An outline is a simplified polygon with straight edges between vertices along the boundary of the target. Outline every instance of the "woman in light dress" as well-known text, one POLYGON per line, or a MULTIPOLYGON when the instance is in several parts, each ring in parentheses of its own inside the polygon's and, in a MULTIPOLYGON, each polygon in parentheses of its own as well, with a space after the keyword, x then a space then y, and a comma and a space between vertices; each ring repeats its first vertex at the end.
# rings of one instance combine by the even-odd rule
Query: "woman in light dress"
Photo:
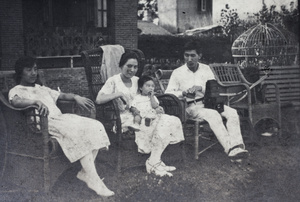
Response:
POLYGON ((108 189, 98 175, 94 162, 99 150, 103 148, 107 149, 110 144, 107 134, 102 124, 96 120, 72 114, 62 114, 58 107, 56 106, 56 102, 58 99, 67 100, 74 100, 81 107, 89 109, 94 108, 94 104, 91 100, 78 95, 60 92, 41 85, 37 84, 38 73, 35 59, 31 57, 25 56, 17 60, 15 67, 17 85, 9 91, 9 100, 14 107, 24 107, 32 105, 36 105, 40 114, 44 116, 48 115, 48 122, 49 132, 59 143, 64 153, 71 163, 79 160, 82 166, 82 168, 77 175, 77 178, 86 183, 89 188, 95 191, 98 195, 105 196, 111 196, 115 193, 108 189))
MULTIPOLYGON (((114 99, 116 99, 121 112, 121 119, 123 131, 129 128, 134 129, 136 134, 136 142, 141 153, 150 153, 150 157, 146 162, 146 169, 148 173, 153 173, 159 176, 173 176, 170 172, 176 169, 174 166, 168 166, 163 162, 161 160, 161 156, 166 147, 170 144, 174 144, 184 140, 181 122, 176 116, 169 119, 162 118, 165 121, 159 122, 159 118, 151 123, 149 127, 139 127, 134 122, 134 113, 130 110, 132 102, 137 95, 138 88, 138 79, 135 75, 138 69, 138 59, 135 53, 131 52, 125 52, 121 57, 119 66, 121 69, 121 73, 113 76, 108 79, 105 84, 99 92, 95 102, 98 104, 103 104, 114 99), (171 127, 176 128, 176 130, 172 130, 171 127), (144 134, 146 138, 142 138, 144 134)), ((159 106, 158 109, 162 110, 159 106)))

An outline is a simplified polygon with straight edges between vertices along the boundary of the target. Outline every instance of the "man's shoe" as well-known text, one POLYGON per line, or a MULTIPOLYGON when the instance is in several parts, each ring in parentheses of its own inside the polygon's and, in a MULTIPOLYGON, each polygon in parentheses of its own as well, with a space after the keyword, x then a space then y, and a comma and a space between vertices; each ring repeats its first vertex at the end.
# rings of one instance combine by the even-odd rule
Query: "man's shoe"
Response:
POLYGON ((248 157, 249 155, 248 151, 239 147, 235 147, 237 148, 233 148, 229 153, 228 156, 230 159, 235 161, 239 159, 244 159, 248 157))

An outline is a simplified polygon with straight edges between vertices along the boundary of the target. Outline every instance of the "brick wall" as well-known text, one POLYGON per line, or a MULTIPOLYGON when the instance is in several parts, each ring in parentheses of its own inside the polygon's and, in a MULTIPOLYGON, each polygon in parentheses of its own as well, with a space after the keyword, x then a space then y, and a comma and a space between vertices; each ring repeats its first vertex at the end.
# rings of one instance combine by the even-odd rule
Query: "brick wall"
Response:
POLYGON ((114 8, 112 12, 112 15, 114 19, 112 23, 112 33, 114 37, 112 39, 114 44, 120 44, 124 46, 126 48, 137 48, 138 39, 137 26, 137 0, 116 0, 113 6, 114 8))
POLYGON ((1 59, 1 69, 8 69, 13 66, 18 57, 24 53, 23 31, 22 8, 22 0, 15 0, 11 1, 7 0, 0 0, 0 32, 1 49, 0 53, 2 54, 1 59))
POLYGON ((54 89, 60 88, 62 92, 70 93, 74 93, 83 96, 89 97, 88 86, 84 68, 56 68, 52 69, 45 69, 39 70, 42 72, 46 82, 46 85, 51 88, 54 89))
MULTIPOLYGON (((5 70, 12 69, 16 60, 19 56, 24 54, 24 42, 23 29, 24 31, 23 23, 24 19, 22 17, 22 0, 15 0, 11 1, 7 0, 0 0, 0 42, 1 70, 5 70)), ((111 26, 109 32, 109 43, 114 44, 120 44, 127 48, 137 48, 138 39, 137 26, 137 0, 116 0, 109 2, 112 4, 109 17, 110 17, 111 26)))

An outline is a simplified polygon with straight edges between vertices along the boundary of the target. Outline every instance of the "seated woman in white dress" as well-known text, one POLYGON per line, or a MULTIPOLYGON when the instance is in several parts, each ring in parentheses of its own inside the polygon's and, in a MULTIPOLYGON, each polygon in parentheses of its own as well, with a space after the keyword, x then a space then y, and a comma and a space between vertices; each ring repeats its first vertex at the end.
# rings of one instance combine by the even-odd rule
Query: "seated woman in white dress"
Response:
MULTIPOLYGON (((166 166, 161 160, 161 156, 166 147, 170 144, 174 144, 184 140, 181 122, 177 117, 164 115, 154 121, 153 122, 150 127, 140 127, 136 128, 134 122, 134 117, 130 110, 133 99, 137 96, 138 86, 138 79, 135 75, 138 69, 138 59, 135 53, 131 52, 125 52, 121 57, 119 66, 121 69, 121 73, 113 76, 108 79, 105 84, 99 92, 95 102, 98 104, 102 104, 112 100, 117 99, 120 110, 122 126, 123 130, 125 130, 129 127, 137 129, 136 134, 136 142, 139 148, 139 152, 150 153, 150 157, 146 162, 146 168, 148 173, 153 173, 159 176, 173 176, 170 172, 176 169, 174 166, 166 166)), ((152 114, 156 117, 158 114, 152 114)))
POLYGON ((58 107, 56 105, 56 101, 59 99, 76 101, 79 106, 89 109, 94 108, 94 103, 89 99, 73 94, 69 94, 60 92, 41 85, 37 84, 38 73, 35 59, 31 57, 25 56, 17 60, 15 67, 17 85, 9 91, 9 100, 14 107, 24 107, 32 105, 36 105, 40 114, 44 116, 48 115, 48 122, 49 132, 59 143, 64 153, 71 163, 79 160, 82 166, 81 171, 77 174, 77 178, 85 182, 90 189, 94 190, 98 195, 107 196, 111 196, 115 193, 108 189, 98 175, 94 162, 100 148, 108 148, 110 144, 107 134, 102 124, 98 121, 89 118, 83 117, 73 114, 62 114, 58 107))

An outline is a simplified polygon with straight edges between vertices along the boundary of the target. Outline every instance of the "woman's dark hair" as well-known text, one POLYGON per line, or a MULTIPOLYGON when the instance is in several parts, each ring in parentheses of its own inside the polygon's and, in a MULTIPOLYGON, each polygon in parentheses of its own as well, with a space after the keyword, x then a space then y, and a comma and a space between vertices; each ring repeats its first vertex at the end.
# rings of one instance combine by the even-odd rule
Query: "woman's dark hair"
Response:
POLYGON ((141 76, 138 80, 138 90, 141 91, 140 89, 141 89, 146 82, 151 80, 152 81, 154 82, 154 79, 152 77, 145 75, 143 76, 141 76))
MULTIPOLYGON (((24 68, 28 67, 32 67, 37 63, 35 58, 28 56, 22 56, 16 61, 15 66, 15 80, 17 84, 20 84, 22 76, 22 75, 24 68)), ((39 75, 36 83, 40 83, 39 80, 39 75)))
POLYGON ((185 51, 196 50, 197 54, 203 53, 202 52, 202 51, 200 47, 200 45, 197 41, 193 40, 188 42, 184 45, 183 50, 185 51))
POLYGON ((130 59, 136 59, 139 63, 139 60, 137 54, 131 51, 126 51, 126 52, 122 54, 119 64, 119 67, 121 67, 130 59))

